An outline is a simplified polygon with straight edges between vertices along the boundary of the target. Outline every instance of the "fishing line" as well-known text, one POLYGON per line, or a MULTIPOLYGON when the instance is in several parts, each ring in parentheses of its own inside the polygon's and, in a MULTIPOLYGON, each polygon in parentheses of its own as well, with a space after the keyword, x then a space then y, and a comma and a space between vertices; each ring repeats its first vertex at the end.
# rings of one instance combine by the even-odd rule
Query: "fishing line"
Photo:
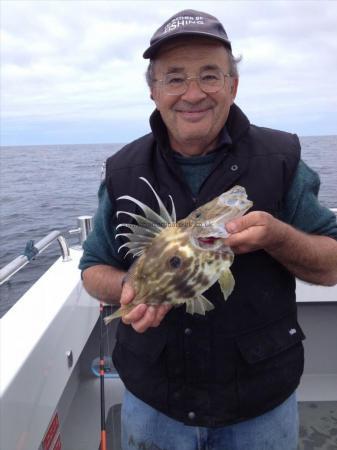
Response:
POLYGON ((105 403, 105 393, 104 378, 105 373, 104 350, 104 344, 103 339, 104 335, 103 331, 104 321, 103 322, 104 316, 104 307, 103 302, 100 301, 100 333, 99 356, 99 363, 100 385, 100 396, 101 418, 101 439, 100 450, 107 450, 106 431, 105 403))

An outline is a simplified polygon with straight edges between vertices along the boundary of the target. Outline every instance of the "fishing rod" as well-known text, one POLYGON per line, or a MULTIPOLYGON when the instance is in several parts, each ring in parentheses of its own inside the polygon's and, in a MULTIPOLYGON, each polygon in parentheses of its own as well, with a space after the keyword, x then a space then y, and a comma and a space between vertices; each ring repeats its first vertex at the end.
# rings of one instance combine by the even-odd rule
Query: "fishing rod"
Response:
POLYGON ((105 388, 104 384, 105 372, 104 351, 103 340, 104 315, 104 307, 103 302, 100 302, 100 334, 99 357, 99 365, 100 387, 100 399, 101 421, 101 439, 100 450, 107 450, 106 427, 105 404, 105 388))

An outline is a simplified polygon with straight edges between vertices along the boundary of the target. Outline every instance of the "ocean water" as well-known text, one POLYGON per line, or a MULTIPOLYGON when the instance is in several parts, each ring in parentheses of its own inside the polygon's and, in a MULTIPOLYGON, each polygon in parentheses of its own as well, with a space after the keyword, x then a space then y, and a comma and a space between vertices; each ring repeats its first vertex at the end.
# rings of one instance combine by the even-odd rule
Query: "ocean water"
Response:
MULTIPOLYGON (((122 144, 94 144, 90 145, 68 145, 1 147, 0 160, 1 187, 0 192, 0 200, 1 210, 0 217, 1 233, 0 268, 24 252, 26 241, 33 239, 37 241, 55 229, 61 230, 67 238, 69 230, 77 227, 76 217, 82 215, 93 215, 97 205, 97 190, 99 185, 102 165, 106 158, 121 148, 122 144)), ((328 207, 337 207, 337 136, 301 137, 303 160, 319 173, 321 180, 320 202, 328 207)), ((58 245, 56 241, 45 251, 18 273, 8 282, 0 287, 0 318, 60 255, 58 245)), ((70 243, 77 243, 76 238, 70 236, 70 243)))

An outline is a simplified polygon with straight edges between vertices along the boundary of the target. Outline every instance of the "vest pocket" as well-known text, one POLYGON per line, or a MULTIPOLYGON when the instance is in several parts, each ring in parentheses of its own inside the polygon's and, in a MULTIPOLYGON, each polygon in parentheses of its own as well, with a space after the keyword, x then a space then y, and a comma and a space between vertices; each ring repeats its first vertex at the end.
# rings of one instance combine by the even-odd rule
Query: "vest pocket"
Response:
POLYGON ((237 373, 237 385, 241 412, 244 417, 266 411, 277 405, 287 398, 297 387, 301 376, 303 372, 304 360, 302 341, 305 337, 295 317, 291 316, 282 319, 261 329, 239 337, 236 341, 240 354, 237 373))
POLYGON ((120 345, 131 352, 137 357, 143 361, 152 364, 157 360, 167 344, 167 331, 165 325, 161 324, 159 328, 151 328, 143 333, 137 333, 131 326, 120 323, 116 333, 117 346, 120 345))

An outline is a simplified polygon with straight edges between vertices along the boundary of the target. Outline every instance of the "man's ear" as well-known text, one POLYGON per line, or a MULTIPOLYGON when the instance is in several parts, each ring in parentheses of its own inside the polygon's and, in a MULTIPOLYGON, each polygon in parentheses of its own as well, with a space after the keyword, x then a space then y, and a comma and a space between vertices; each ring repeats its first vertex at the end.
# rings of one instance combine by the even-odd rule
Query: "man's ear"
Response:
POLYGON ((238 88, 239 80, 238 78, 234 78, 232 79, 231 80, 231 85, 230 89, 231 97, 232 102, 230 103, 234 103, 235 97, 236 97, 238 88))
POLYGON ((159 109, 158 106, 158 93, 159 92, 155 93, 153 88, 151 88, 150 91, 150 96, 151 100, 153 100, 157 108, 158 109, 159 109))

